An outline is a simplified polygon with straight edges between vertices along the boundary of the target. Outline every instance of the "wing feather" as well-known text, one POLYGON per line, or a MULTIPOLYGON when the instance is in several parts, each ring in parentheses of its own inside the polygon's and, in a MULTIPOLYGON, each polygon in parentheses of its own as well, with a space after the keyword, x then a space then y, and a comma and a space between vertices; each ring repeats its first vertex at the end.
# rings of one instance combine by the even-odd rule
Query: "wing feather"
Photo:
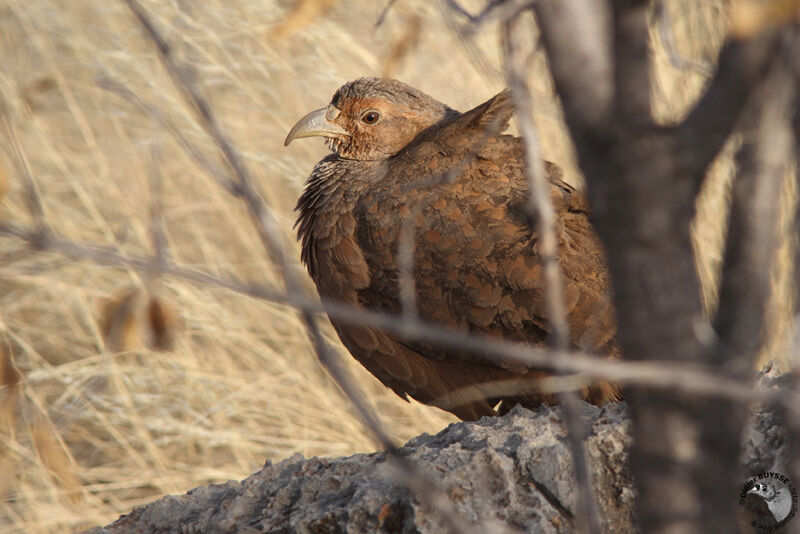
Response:
MULTIPOLYGON (((415 228, 414 275, 418 312, 422 318, 453 327, 543 346, 549 329, 544 306, 544 278, 531 213, 521 140, 495 131, 487 133, 485 127, 499 123, 505 127, 513 110, 506 91, 478 107, 429 129, 390 162, 387 177, 371 192, 371 202, 361 206, 357 235, 373 278, 369 286, 359 291, 360 302, 399 314, 398 228, 409 224, 415 228)), ((565 288, 565 298, 574 345, 585 349, 609 352, 615 334, 615 320, 609 298, 609 284, 602 247, 591 227, 586 198, 563 180, 561 169, 550 162, 546 166, 551 185, 551 197, 560 221, 556 229, 565 288)), ((434 360, 451 359, 485 363, 489 355, 464 354, 409 340, 400 340, 434 360)))

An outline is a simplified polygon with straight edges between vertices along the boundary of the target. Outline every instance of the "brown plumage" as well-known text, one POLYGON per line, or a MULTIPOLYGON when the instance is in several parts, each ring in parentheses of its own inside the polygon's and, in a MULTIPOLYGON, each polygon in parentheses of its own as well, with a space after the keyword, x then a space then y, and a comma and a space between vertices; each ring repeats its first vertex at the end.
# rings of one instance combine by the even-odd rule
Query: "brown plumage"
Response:
MULTIPOLYGON (((286 144, 299 137, 325 136, 334 152, 316 164, 297 206, 302 258, 322 297, 367 309, 398 314, 402 311, 399 249, 402 240, 413 243, 413 278, 418 317, 448 327, 538 346, 546 345, 548 333, 543 291, 543 278, 530 211, 521 139, 503 133, 514 110, 506 91, 466 113, 459 113, 415 89, 392 79, 360 78, 339 88, 329 105, 302 118, 286 138, 286 144)), ((552 394, 537 391, 537 382, 547 374, 482 355, 471 354, 332 318, 332 323, 345 346, 373 375, 403 398, 411 397, 451 412, 466 421, 507 411, 517 402, 529 407, 555 402, 552 394)), ((572 345, 616 358, 614 311, 609 300, 609 282, 603 251, 590 225, 588 207, 582 194, 561 180, 559 167, 546 163, 557 220, 556 227, 572 345)), ((613 384, 603 383, 584 389, 584 398, 599 405, 619 397, 613 384)))

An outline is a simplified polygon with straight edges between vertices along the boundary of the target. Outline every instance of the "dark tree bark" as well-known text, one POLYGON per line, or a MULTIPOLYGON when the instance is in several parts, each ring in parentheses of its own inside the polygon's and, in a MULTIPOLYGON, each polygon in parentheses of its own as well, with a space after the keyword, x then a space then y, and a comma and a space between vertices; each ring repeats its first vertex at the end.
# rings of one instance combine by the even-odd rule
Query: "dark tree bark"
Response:
MULTIPOLYGON (((780 46, 779 31, 771 28, 746 41, 729 41, 721 51, 718 69, 705 94, 681 124, 668 128, 655 124, 650 113, 649 42, 647 20, 651 3, 645 1, 617 1, 610 7, 611 35, 603 34, 605 16, 597 17, 592 31, 572 32, 575 23, 569 14, 580 13, 594 3, 581 0, 549 0, 534 4, 556 85, 584 174, 598 230, 607 248, 619 323, 618 338, 626 359, 670 361, 718 366, 720 373, 736 376, 751 368, 761 345, 759 337, 768 290, 769 269, 775 246, 775 203, 780 190, 779 170, 789 152, 786 113, 791 97, 785 80, 763 83, 780 46), (730 136, 755 90, 760 89, 750 114, 751 129, 740 155, 742 174, 737 182, 721 291, 720 311, 713 323, 704 317, 690 234, 695 199, 710 163, 730 136), (779 122, 779 140, 770 145, 764 142, 767 131, 779 122), (595 66, 581 68, 592 50, 595 66)), ((743 422, 743 406, 724 400, 632 387, 625 393, 632 407, 634 442, 631 463, 639 494, 638 511, 643 532, 736 532, 733 498, 741 479, 735 468, 743 422)))

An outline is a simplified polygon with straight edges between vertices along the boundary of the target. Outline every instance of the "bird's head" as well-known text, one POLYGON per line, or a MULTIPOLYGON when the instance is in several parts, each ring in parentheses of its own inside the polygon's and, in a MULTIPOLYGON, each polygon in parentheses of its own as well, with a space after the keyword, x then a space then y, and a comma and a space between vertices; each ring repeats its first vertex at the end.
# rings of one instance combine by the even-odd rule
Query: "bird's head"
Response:
POLYGON ((360 160, 381 160, 392 156, 402 150, 422 131, 438 122, 449 114, 455 113, 452 109, 421 92, 397 80, 365 77, 347 83, 337 90, 328 106, 314 111, 299 120, 286 137, 285 146, 297 138, 317 136, 325 137, 330 148, 342 158, 360 160))
POLYGON ((765 483, 758 483, 753 486, 748 492, 759 496, 765 500, 770 500, 775 497, 776 493, 774 486, 771 483, 767 482, 765 483))

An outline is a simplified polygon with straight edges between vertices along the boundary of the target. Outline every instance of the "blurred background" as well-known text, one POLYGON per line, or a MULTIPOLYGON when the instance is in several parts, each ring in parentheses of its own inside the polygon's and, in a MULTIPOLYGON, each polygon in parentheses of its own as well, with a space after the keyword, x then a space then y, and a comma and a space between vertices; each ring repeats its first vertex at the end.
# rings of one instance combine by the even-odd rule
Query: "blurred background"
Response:
MULTIPOLYGON (((22 241, 3 235, 0 248, 0 531, 33 533, 71 532, 107 523, 134 506, 200 485, 244 478, 269 460, 275 462, 295 454, 341 456, 376 448, 351 407, 317 363, 296 312, 290 308, 217 288, 168 277, 145 281, 139 272, 28 249, 22 241), (171 351, 151 351, 133 335, 108 343, 103 336, 123 302, 130 304, 143 284, 157 292, 178 330, 171 351)), ((151 212, 155 199, 160 204, 169 259, 182 266, 282 289, 279 273, 269 260, 243 206, 196 165, 161 122, 103 87, 114 81, 160 112, 208 159, 223 169, 218 151, 182 99, 135 19, 120 0, 1 0, 0 5, 0 105, 7 121, 0 135, 0 220, 32 226, 22 178, 23 159, 40 191, 46 221, 65 238, 113 247, 134 257, 151 255, 151 212)), ((497 19, 491 14, 474 23, 486 2, 460 2, 398 1, 148 0, 142 2, 185 70, 210 103, 222 126, 278 217, 289 255, 301 267, 293 230, 295 202, 314 163, 328 152, 320 140, 301 140, 284 149, 283 138, 299 117, 328 103, 334 91, 346 81, 365 75, 397 77, 455 108, 466 111, 504 88, 497 19)), ((711 76, 727 18, 725 2, 676 0, 659 4, 653 15, 653 110, 664 124, 681 118, 711 76)), ((695 237, 707 308, 714 308, 734 140, 719 158, 697 206, 695 237)), ((320 323, 392 435, 401 442, 424 432, 435 433, 455 419, 439 410, 400 400, 359 366, 341 346, 326 320, 320 323)), ((531 17, 530 81, 545 157, 565 167, 568 182, 581 183, 531 17)), ((767 348, 760 361, 786 360, 791 334, 792 303, 789 288, 789 230, 793 193, 787 176, 784 244, 775 262, 767 348)))

